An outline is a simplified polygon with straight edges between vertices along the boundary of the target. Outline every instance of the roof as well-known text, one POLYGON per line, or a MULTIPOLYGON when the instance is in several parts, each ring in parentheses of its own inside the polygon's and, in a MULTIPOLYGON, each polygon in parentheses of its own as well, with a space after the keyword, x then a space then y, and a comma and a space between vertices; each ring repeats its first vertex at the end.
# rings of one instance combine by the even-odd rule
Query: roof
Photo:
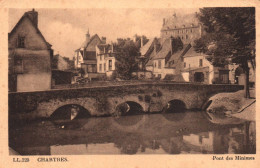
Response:
POLYGON ((109 44, 101 44, 97 45, 97 46, 101 52, 102 53, 104 52, 104 48, 106 52, 111 48, 110 46, 112 45, 109 44))
POLYGON ((150 56, 150 58, 146 64, 146 66, 153 66, 153 59, 156 55, 155 51, 153 51, 150 56))
POLYGON ((189 44, 185 44, 181 50, 179 50, 172 55, 171 56, 166 65, 166 67, 175 67, 177 64, 177 62, 174 63, 176 64, 170 64, 170 62, 175 61, 178 61, 182 56, 186 54, 186 52, 190 49, 191 45, 189 44))
POLYGON ((183 57, 188 57, 201 56, 206 54, 196 52, 194 47, 191 47, 188 51, 183 57))
POLYGON ((33 12, 31 11, 27 12, 24 13, 24 14, 17 23, 11 31, 12 32, 8 33, 8 37, 10 37, 15 31, 25 18, 27 18, 29 21, 30 19, 30 21, 32 25, 36 30, 37 32, 41 37, 47 46, 48 49, 51 49, 52 45, 46 41, 46 40, 39 29, 38 26, 35 25, 28 15, 29 12, 33 12))
POLYGON ((97 64, 97 60, 84 60, 84 64, 97 64))
MULTIPOLYGON (((88 49, 92 44, 93 39, 98 38, 101 44, 101 41, 98 35, 96 34, 92 36, 89 41, 85 40, 81 46, 80 48, 84 48, 88 49)), ((95 45, 96 45, 96 44, 95 43, 95 45)), ((92 45, 92 47, 93 47, 93 46, 92 45)), ((94 47, 95 47, 95 46, 94 45, 94 47)))
POLYGON ((153 43, 155 39, 156 38, 153 38, 149 40, 145 45, 140 48, 141 55, 145 55, 152 46, 153 48, 153 43))
POLYGON ((199 70, 206 69, 210 68, 207 66, 205 67, 194 67, 183 69, 182 72, 196 71, 199 70))
POLYGON ((199 24, 199 20, 197 18, 195 12, 194 14, 190 14, 174 16, 169 17, 165 19, 165 23, 162 28, 162 30, 173 29, 184 28, 183 26, 185 25, 185 28, 192 27, 198 26, 199 24))
POLYGON ((164 41, 164 42, 160 50, 155 56, 153 59, 163 59, 165 58, 170 54, 171 50, 171 45, 170 40, 172 39, 168 38, 164 41))

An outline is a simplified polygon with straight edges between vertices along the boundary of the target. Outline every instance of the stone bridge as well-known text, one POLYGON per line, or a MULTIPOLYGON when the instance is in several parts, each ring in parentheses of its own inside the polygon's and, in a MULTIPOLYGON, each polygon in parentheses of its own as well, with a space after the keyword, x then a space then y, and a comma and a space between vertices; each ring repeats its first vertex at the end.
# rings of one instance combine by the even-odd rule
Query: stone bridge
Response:
POLYGON ((132 84, 116 86, 105 86, 86 88, 55 89, 46 91, 28 92, 23 92, 9 93, 9 115, 12 119, 14 117, 17 119, 30 119, 50 117, 53 112, 62 107, 68 105, 77 105, 84 108, 93 116, 110 115, 116 112, 117 107, 121 104, 127 102, 131 102, 136 104, 141 107, 144 112, 156 112, 161 111, 170 101, 178 101, 183 103, 186 109, 201 109, 203 105, 208 99, 211 96, 220 92, 234 92, 243 89, 243 86, 237 85, 207 85, 201 84, 179 83, 146 83, 144 84, 132 84))

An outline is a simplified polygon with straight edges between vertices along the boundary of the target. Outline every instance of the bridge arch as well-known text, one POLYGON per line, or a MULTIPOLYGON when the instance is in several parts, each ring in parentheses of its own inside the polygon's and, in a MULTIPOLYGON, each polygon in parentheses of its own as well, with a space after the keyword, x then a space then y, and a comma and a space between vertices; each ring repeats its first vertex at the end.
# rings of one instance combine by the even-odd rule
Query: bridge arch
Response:
POLYGON ((178 99, 174 99, 169 101, 168 102, 165 107, 164 106, 163 112, 168 113, 182 113, 186 111, 184 110, 188 109, 186 107, 186 103, 185 105, 184 101, 178 99))
POLYGON ((83 118, 87 118, 91 116, 91 113, 84 107, 80 105, 76 104, 67 104, 59 107, 50 115, 50 119, 55 120, 71 120, 83 118))
POLYGON ((138 103, 134 101, 126 101, 124 102, 123 102, 117 105, 116 107, 116 111, 117 115, 121 116, 120 115, 126 116, 124 115, 132 115, 139 114, 145 111, 144 110, 144 109, 141 104, 138 103))

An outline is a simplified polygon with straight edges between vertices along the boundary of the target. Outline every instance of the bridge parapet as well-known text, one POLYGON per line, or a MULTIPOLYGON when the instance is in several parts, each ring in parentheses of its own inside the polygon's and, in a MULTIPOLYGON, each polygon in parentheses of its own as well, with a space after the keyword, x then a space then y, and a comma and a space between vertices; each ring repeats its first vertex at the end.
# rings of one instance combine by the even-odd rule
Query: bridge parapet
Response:
POLYGON ((167 104, 170 100, 179 100, 183 102, 187 109, 200 109, 210 96, 222 92, 234 92, 243 89, 243 86, 237 85, 208 85, 184 83, 185 84, 177 83, 146 83, 144 84, 131 84, 116 86, 105 86, 86 88, 55 89, 46 91, 28 92, 23 92, 9 93, 9 116, 19 116, 19 118, 26 118, 30 119, 42 117, 48 117, 57 109, 65 105, 71 104, 75 104, 83 107, 89 111, 91 115, 96 116, 114 114, 118 105, 128 101, 137 103, 147 112, 154 112, 161 111, 167 104))

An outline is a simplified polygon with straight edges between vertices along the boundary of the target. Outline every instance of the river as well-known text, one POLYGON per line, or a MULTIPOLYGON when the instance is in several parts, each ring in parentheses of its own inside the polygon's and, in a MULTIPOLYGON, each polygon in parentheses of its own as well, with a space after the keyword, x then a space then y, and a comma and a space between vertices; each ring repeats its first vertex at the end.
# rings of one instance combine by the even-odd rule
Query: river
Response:
POLYGON ((186 111, 185 113, 155 114, 147 114, 116 117, 95 117, 79 119, 70 121, 64 120, 50 121, 52 120, 39 120, 21 125, 15 126, 9 128, 9 146, 22 155, 74 155, 97 154, 203 154, 248 154, 256 154, 255 122, 251 122, 239 120, 234 122, 228 118, 230 124, 223 124, 219 119, 217 123, 208 119, 204 112, 196 111, 186 111))

